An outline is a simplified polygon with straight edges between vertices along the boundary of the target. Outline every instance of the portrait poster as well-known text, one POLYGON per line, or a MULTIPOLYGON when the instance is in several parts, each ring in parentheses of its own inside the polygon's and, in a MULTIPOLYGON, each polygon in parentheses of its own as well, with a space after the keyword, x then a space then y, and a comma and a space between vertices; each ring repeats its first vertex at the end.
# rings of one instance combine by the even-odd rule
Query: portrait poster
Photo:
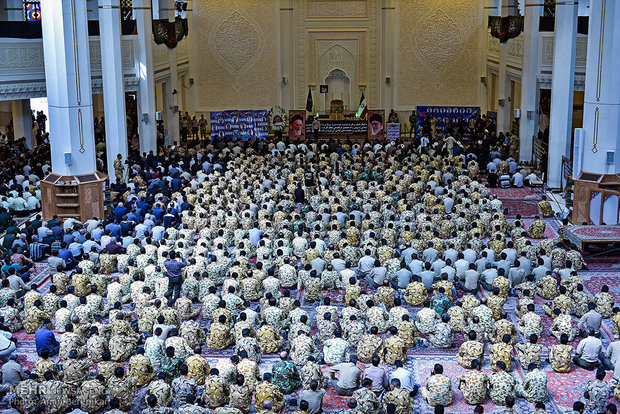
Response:
POLYGON ((268 119, 267 110, 261 110, 259 111, 253 111, 254 129, 254 139, 260 140, 264 140, 268 138, 268 119))
POLYGON ((304 110, 289 110, 289 139, 294 140, 305 140, 305 133, 306 111, 304 110))
POLYGON ((241 140, 244 141, 255 140, 254 121, 254 111, 245 111, 239 111, 239 135, 241 140))
POLYGON ((368 124, 368 139, 383 139, 385 132, 384 124, 385 118, 385 110, 368 110, 367 114, 368 124))
POLYGON ((429 122, 426 126, 427 134, 436 136, 443 135, 447 132, 446 126, 451 122, 455 125, 461 117, 465 121, 466 126, 463 137, 470 138, 471 134, 468 127, 470 119, 475 118, 481 115, 480 107, 467 107, 445 106, 417 106, 416 110, 418 118, 418 122, 416 128, 416 137, 420 138, 424 132, 424 122, 427 117, 434 122, 429 122))
POLYGON ((219 111, 210 113, 211 130, 211 135, 212 141, 216 141, 221 140, 225 138, 225 119, 224 112, 219 111))
POLYGON ((225 111, 224 115, 225 119, 225 138, 232 140, 239 140, 239 111, 234 111, 225 111))

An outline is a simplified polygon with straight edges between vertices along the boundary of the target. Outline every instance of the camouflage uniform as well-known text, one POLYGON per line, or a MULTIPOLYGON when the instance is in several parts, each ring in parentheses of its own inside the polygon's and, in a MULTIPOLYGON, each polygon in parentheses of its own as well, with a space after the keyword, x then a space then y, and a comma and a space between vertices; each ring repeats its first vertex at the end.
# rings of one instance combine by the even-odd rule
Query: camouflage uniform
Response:
POLYGON ((572 367, 572 360, 573 346, 566 344, 556 344, 549 347, 549 361, 554 371, 559 372, 569 372, 572 367))
POLYGON ((381 405, 378 400, 376 394, 367 388, 362 387, 354 391, 352 397, 354 399, 357 401, 357 409, 359 413, 364 414, 370 414, 378 412, 381 405))
POLYGON ((130 377, 119 378, 115 377, 111 377, 108 383, 109 395, 110 399, 114 398, 118 398, 120 402, 120 408, 126 411, 130 410, 132 406, 136 389, 136 385, 134 379, 130 377))
POLYGON ((484 344, 479 341, 474 341, 468 340, 461 345, 457 354, 457 362, 463 367, 470 370, 472 361, 477 359, 478 360, 483 361, 484 351, 484 344))
POLYGON ((285 399, 283 395, 280 391, 277 386, 268 382, 262 382, 256 386, 256 401, 255 405, 257 409, 263 409, 263 402, 268 400, 272 402, 272 408, 274 412, 279 412, 283 408, 285 403, 285 399))
POLYGON ((106 385, 98 380, 89 380, 84 382, 83 382, 78 391, 78 399, 81 409, 91 414, 103 409, 107 404, 106 385))
POLYGON ((467 404, 474 405, 480 404, 485 400, 489 380, 486 374, 477 370, 470 370, 459 376, 459 387, 467 404))
POLYGON ((395 414, 408 414, 413 412, 413 402, 409 395, 409 391, 404 388, 395 388, 390 391, 386 393, 383 397, 382 402, 383 408, 387 413, 387 405, 391 403, 396 406, 395 414))
POLYGON ((364 363, 369 364, 371 361, 373 355, 383 355, 383 339, 377 335, 367 334, 361 338, 357 347, 357 356, 359 360, 364 363))
POLYGON ((489 396, 494 404, 501 406, 505 405, 505 401, 508 396, 514 397, 514 390, 516 383, 515 379, 509 374, 503 371, 499 371, 490 376, 489 381, 489 396))
POLYGON ((134 378, 137 386, 140 387, 144 386, 149 383, 155 374, 153 367, 150 360, 146 355, 142 354, 135 354, 130 357, 129 361, 128 370, 128 375, 134 378))

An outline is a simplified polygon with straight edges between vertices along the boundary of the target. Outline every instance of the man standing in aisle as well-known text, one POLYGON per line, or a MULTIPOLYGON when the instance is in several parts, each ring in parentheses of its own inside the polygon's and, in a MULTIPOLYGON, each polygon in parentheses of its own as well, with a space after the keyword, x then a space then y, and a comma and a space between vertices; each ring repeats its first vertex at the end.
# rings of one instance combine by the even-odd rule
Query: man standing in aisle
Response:
POLYGON ((169 257, 164 263, 167 273, 169 280, 169 288, 167 293, 173 293, 173 298, 175 301, 179 297, 183 281, 182 274, 183 268, 187 266, 186 260, 185 260, 180 253, 178 259, 175 251, 170 251, 169 257))
POLYGON ((409 115, 409 119, 410 129, 409 136, 411 139, 414 132, 415 132, 417 121, 418 121, 416 111, 414 110, 412 110, 412 112, 410 116, 409 115))

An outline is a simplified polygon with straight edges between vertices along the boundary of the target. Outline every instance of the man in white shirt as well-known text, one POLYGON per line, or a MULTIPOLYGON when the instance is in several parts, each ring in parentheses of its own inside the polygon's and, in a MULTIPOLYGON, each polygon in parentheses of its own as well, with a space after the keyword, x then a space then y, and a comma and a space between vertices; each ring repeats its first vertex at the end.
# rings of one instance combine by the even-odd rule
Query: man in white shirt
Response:
POLYGON ((523 175, 519 172, 517 170, 517 172, 513 174, 512 178, 513 184, 515 187, 519 188, 523 187, 524 179, 523 175))
POLYGON ((413 372, 408 370, 403 367, 403 363, 400 359, 395 361, 396 370, 394 370, 389 378, 390 382, 394 379, 400 380, 401 388, 406 389, 411 392, 411 391, 419 389, 419 385, 415 383, 415 378, 413 372))
POLYGON ((487 164, 487 166, 486 168, 489 173, 497 170, 497 166, 495 162, 491 161, 487 164))
POLYGON ((370 256, 370 250, 366 250, 365 255, 359 260, 358 265, 358 271, 360 275, 367 275, 374 267, 375 260, 374 258, 370 256))

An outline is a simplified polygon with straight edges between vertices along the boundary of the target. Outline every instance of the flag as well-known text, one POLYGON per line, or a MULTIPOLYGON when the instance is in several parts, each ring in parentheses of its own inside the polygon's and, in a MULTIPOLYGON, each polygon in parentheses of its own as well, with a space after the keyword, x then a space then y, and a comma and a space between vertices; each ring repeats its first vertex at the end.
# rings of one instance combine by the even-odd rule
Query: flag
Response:
POLYGON ((364 93, 362 93, 359 108, 356 115, 358 119, 366 119, 367 111, 367 105, 364 93))
POLYGON ((310 114, 312 113, 313 109, 313 101, 312 94, 310 86, 309 89, 306 106, 306 111, 310 114))

